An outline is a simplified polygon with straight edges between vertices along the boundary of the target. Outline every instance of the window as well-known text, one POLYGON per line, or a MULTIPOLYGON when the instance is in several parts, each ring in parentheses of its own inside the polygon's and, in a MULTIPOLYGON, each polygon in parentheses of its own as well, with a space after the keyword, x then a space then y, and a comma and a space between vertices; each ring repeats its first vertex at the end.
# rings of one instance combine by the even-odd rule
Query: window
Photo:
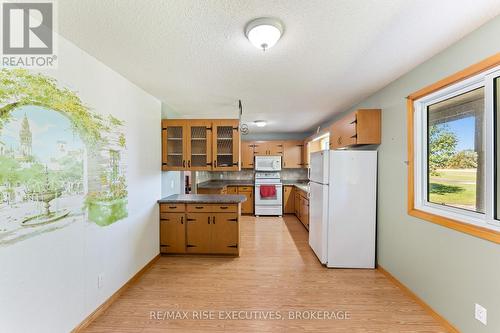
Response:
POLYGON ((428 202, 477 212, 484 213, 484 161, 482 157, 484 153, 483 136, 484 94, 484 86, 428 106, 427 111, 427 198, 428 202))
POLYGON ((496 173, 495 176, 495 192, 496 196, 495 205, 495 219, 500 221, 500 150, 500 87, 500 77, 496 77, 494 80, 494 112, 495 132, 494 130, 495 144, 494 155, 495 165, 494 169, 496 173))
POLYGON ((492 241, 500 244, 500 151, 500 69, 500 55, 486 60, 482 70, 478 70, 482 63, 478 64, 415 93, 408 97, 409 158, 408 210, 410 215, 492 241))

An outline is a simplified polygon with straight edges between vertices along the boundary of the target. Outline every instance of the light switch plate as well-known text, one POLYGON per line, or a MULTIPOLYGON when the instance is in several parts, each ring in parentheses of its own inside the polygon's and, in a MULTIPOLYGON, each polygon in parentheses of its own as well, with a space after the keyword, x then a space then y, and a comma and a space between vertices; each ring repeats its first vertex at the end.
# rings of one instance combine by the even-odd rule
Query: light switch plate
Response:
POLYGON ((481 305, 476 303, 475 306, 475 319, 476 319, 485 325, 487 325, 487 309, 482 306, 481 305))

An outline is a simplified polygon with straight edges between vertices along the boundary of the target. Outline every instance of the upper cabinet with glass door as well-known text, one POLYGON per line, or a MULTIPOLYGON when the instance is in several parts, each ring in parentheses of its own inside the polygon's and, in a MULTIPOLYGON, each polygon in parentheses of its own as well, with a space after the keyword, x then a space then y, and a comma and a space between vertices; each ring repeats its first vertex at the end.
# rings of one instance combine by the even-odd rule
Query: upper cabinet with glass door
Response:
POLYGON ((239 120, 209 120, 178 119, 174 120, 162 120, 162 170, 167 171, 186 170, 199 171, 204 170, 208 171, 213 170, 230 171, 239 170, 240 146, 239 120))
POLYGON ((187 151, 186 147, 187 135, 187 123, 183 120, 164 120, 162 123, 162 170, 167 171, 185 170, 188 167, 187 162, 187 151))
POLYGON ((212 170, 217 171, 236 171, 240 170, 240 143, 239 120, 215 120, 212 122, 213 136, 213 166, 212 170))
POLYGON ((188 131, 187 149, 188 159, 188 168, 193 171, 212 170, 212 125, 211 121, 203 120, 190 120, 187 125, 188 131))

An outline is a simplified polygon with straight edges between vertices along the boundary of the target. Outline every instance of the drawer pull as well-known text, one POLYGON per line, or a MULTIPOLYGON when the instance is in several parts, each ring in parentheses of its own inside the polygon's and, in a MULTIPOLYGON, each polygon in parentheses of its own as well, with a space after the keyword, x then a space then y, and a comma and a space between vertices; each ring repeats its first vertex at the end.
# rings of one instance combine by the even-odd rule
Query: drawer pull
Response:
POLYGON ((196 221, 196 219, 188 218, 186 220, 187 222, 196 221))
POLYGON ((227 221, 232 222, 236 222, 239 220, 236 218, 232 219, 228 219, 227 221))
POLYGON ((220 209, 224 210, 229 208, 226 206, 222 206, 221 205, 220 209))
POLYGON ((167 208, 171 209, 175 209, 178 207, 176 206, 170 206, 167 208))
POLYGON ((230 248, 238 248, 238 244, 234 244, 236 245, 230 245, 226 247, 230 248))
POLYGON ((194 207, 197 209, 202 209, 205 207, 199 206, 194 207))

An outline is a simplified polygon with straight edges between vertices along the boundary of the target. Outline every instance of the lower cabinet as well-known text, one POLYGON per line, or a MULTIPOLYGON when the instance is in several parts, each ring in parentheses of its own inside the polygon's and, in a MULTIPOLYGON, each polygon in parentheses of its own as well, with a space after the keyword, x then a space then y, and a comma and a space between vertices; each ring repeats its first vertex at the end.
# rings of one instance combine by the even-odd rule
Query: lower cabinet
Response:
POLYGON ((300 218, 300 219, 302 223, 306 228, 308 231, 309 227, 309 200, 304 197, 301 197, 300 218))
POLYGON ((246 197, 246 201, 242 203, 241 208, 242 215, 243 214, 253 214, 254 212, 254 194, 253 187, 249 186, 244 186, 246 187, 239 187, 238 189, 238 193, 239 195, 243 195, 246 197))
POLYGON ((210 238, 211 226, 212 214, 208 213, 187 213, 186 215, 187 231, 186 229, 187 236, 187 240, 186 245, 188 253, 198 253, 202 254, 206 253, 210 253, 211 247, 211 236, 210 238))
POLYGON ((186 253, 186 235, 185 218, 184 213, 162 213, 160 221, 160 247, 162 253, 186 253))
POLYGON ((227 187, 223 187, 221 188, 198 188, 197 190, 197 194, 228 194, 228 189, 227 187))
POLYGON ((284 186, 283 203, 283 208, 284 214, 294 214, 295 212, 295 204, 294 206, 295 197, 294 186, 286 185, 284 186))
POLYGON ((227 189, 227 194, 238 194, 238 187, 236 186, 228 186, 227 189))
POLYGON ((295 190, 294 201, 294 211, 296 216, 308 231, 309 228, 309 199, 307 193, 301 190, 297 189, 295 190))
POLYGON ((300 219, 300 200, 301 196, 299 191, 294 191, 294 212, 296 216, 300 219))
POLYGON ((186 243, 187 253, 206 254, 238 254, 239 242, 239 226, 238 215, 234 213, 187 213, 187 239, 186 243))
POLYGON ((239 245, 240 241, 239 222, 240 208, 238 204, 223 205, 215 204, 188 204, 176 205, 160 204, 160 247, 161 253, 174 254, 184 253, 193 254, 220 254, 239 255, 239 245))

